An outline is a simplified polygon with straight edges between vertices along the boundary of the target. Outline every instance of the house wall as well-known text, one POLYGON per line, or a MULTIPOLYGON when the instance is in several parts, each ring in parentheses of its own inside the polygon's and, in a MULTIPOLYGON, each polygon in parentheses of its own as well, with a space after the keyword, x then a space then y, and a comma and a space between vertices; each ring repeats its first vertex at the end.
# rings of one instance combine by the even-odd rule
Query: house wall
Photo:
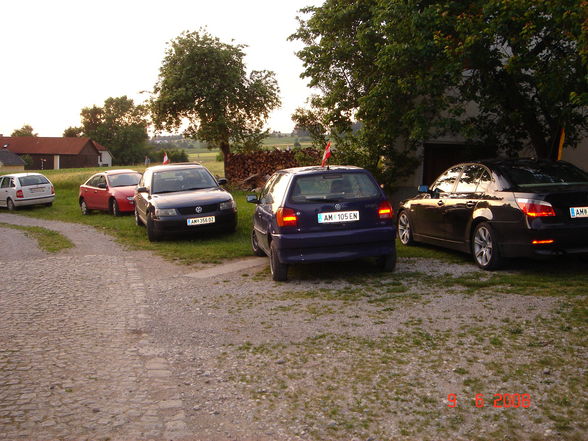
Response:
POLYGON ((54 160, 53 155, 33 154, 29 154, 32 160, 31 166, 26 167, 25 166, 26 170, 43 170, 54 169, 54 160))
POLYGON ((24 165, 11 166, 9 165, 4 165, 0 162, 0 174, 5 174, 24 171, 24 165))
POLYGON ((112 157, 110 153, 106 151, 100 151, 100 155, 99 164, 101 166, 111 167, 112 165, 112 157))
POLYGON ((581 168, 586 171, 588 171, 588 139, 584 139, 575 149, 568 148, 564 148, 562 155, 562 159, 571 163, 581 168))
POLYGON ((88 142, 81 151, 79 155, 60 155, 60 168, 74 168, 97 167, 99 159, 99 154, 97 150, 88 142))

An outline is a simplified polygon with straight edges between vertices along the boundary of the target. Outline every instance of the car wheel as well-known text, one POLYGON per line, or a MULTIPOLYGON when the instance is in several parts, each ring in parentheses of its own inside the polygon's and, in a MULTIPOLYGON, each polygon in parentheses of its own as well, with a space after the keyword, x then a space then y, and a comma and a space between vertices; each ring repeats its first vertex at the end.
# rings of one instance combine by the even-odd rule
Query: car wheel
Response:
POLYGON ((379 267, 381 271, 387 272, 391 272, 395 270, 397 258, 396 254, 396 250, 394 248, 394 251, 390 254, 379 257, 377 261, 379 267))
POLYGON ((156 229, 155 223, 153 219, 153 215, 152 213, 148 213, 147 218, 147 225, 146 223, 147 234, 149 241, 154 242, 158 241, 160 240, 162 236, 161 232, 156 229))
POLYGON ((485 270, 492 270, 498 268, 502 262, 494 233, 492 227, 486 222, 482 222, 476 226, 473 234, 472 243, 472 252, 475 261, 479 267, 485 270))
POLYGON ((405 211, 401 211, 398 216, 397 226, 398 234, 399 239, 402 244, 408 246, 414 244, 411 225, 410 224, 410 220, 407 213, 405 211))
POLYGON ((9 198, 6 202, 7 209, 10 211, 15 211, 16 209, 16 207, 13 201, 9 198))
POLYGON ((50 207, 52 206, 53 202, 49 202, 45 204, 45 206, 50 207))
POLYGON ((265 256, 266 255, 264 251, 260 248, 258 242, 257 237, 255 233, 255 229, 252 229, 251 238, 251 244, 254 255, 261 257, 265 256))
POLYGON ((144 224, 142 220, 140 218, 138 214, 137 208, 135 206, 134 214, 135 218, 135 222, 137 226, 143 226, 144 224))
POLYGON ((286 281, 287 279, 288 265, 280 262, 278 256, 278 252, 276 242, 272 242, 270 246, 270 268, 273 281, 286 281))
POLYGON ((120 212, 118 204, 115 199, 112 199, 110 203, 110 211, 112 215, 116 217, 120 216, 121 213, 120 212))
POLYGON ((81 199, 80 203, 80 207, 82 215, 88 215, 90 214, 90 210, 88 208, 86 203, 84 199, 81 199))

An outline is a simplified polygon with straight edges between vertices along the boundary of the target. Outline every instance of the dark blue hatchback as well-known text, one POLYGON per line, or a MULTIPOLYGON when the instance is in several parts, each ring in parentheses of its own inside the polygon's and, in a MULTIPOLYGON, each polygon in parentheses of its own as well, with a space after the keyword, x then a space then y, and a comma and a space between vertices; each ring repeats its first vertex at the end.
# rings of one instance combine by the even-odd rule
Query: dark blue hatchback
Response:
POLYGON ((392 208, 385 194, 369 172, 361 168, 349 166, 332 166, 328 168, 314 166, 287 169, 276 172, 268 181, 259 196, 247 196, 248 202, 256 203, 251 240, 254 253, 259 256, 269 255, 272 278, 278 281, 287 280, 288 264, 349 260, 365 257, 377 257, 379 266, 386 271, 392 271, 396 263, 395 235, 396 231, 392 208))

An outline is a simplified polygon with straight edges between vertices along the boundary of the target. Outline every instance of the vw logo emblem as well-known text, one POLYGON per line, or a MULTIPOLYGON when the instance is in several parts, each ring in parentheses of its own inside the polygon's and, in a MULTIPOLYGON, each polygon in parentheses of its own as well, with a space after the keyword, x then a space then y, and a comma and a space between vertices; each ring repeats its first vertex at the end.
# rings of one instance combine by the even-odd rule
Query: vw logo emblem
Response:
POLYGON ((341 204, 337 203, 336 205, 335 203, 335 208, 336 210, 340 210, 341 208, 341 204))
POLYGON ((202 212, 202 208, 201 206, 197 206, 195 210, 196 213, 200 213, 202 212))

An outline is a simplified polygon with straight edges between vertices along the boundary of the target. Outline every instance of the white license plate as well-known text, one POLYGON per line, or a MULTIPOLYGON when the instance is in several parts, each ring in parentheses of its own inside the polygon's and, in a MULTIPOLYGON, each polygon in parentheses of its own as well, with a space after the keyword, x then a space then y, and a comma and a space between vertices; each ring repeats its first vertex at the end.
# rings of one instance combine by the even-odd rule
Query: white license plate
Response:
POLYGON ((34 187, 36 188, 31 188, 30 191, 32 193, 40 193, 45 191, 46 190, 42 187, 34 187))
POLYGON ((331 223, 350 222, 359 221, 359 211, 348 211, 344 212, 338 212, 318 213, 318 223, 331 223))
POLYGON ((215 216, 209 216, 207 217, 193 218, 187 219, 187 225, 190 226, 195 225, 210 224, 215 222, 215 216))
POLYGON ((588 217, 588 207, 570 207, 570 214, 571 218, 581 218, 588 217))

